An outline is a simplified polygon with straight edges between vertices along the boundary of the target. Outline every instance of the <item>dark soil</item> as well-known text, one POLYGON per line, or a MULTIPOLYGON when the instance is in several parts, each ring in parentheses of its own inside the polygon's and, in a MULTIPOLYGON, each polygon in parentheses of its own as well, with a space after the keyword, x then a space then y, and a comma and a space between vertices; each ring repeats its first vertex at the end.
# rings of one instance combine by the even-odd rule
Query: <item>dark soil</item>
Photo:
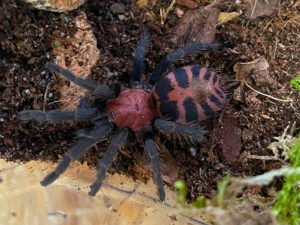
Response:
MULTIPOLYGON (((74 33, 74 18, 81 11, 85 12, 97 39, 100 52, 100 58, 91 75, 91 80, 104 84, 118 81, 125 84, 130 80, 133 63, 133 53, 142 34, 145 24, 151 31, 152 35, 145 62, 145 73, 149 75, 157 63, 176 46, 170 41, 171 37, 170 30, 181 20, 173 12, 169 15, 164 26, 160 25, 159 8, 167 8, 171 1, 159 1, 153 9, 148 8, 138 9, 133 1, 107 1, 89 0, 82 6, 72 12, 64 14, 35 10, 17 0, 1 0, 0 6, 0 156, 8 160, 48 160, 57 161, 76 141, 74 130, 87 126, 83 123, 71 123, 55 124, 31 122, 22 122, 16 119, 16 113, 25 109, 41 109, 52 110, 61 108, 59 103, 49 104, 59 100, 60 95, 56 88, 57 83, 56 76, 48 72, 43 65, 52 59, 53 34, 58 30, 68 35, 74 33), (110 6, 116 2, 124 3, 126 10, 126 20, 121 20, 111 12, 110 6), (48 93, 52 93, 53 97, 47 97, 48 104, 44 104, 44 93, 48 85, 48 93), (117 75, 108 78, 104 66, 117 75), (150 10, 157 16, 151 19, 147 16, 150 10)), ((225 42, 228 47, 220 52, 191 57, 178 62, 170 69, 191 64, 203 64, 213 68, 226 79, 234 79, 235 75, 232 67, 239 62, 249 62, 261 56, 265 57, 270 65, 270 75, 280 84, 282 88, 263 87, 260 91, 281 99, 291 98, 294 103, 282 103, 257 94, 246 88, 243 102, 231 100, 221 113, 212 120, 207 121, 202 125, 209 133, 201 145, 196 145, 197 154, 193 157, 188 149, 193 146, 190 142, 180 145, 162 136, 162 140, 176 160, 179 171, 179 178, 187 182, 189 200, 196 199, 199 195, 214 196, 217 182, 228 172, 235 176, 256 175, 282 166, 279 161, 267 161, 246 158, 250 155, 274 155, 267 147, 273 141, 273 137, 280 136, 286 126, 296 121, 296 128, 300 125, 299 116, 300 104, 297 100, 300 94, 289 86, 289 80, 300 73, 299 56, 299 39, 300 27, 291 22, 299 9, 299 6, 292 10, 290 0, 282 0, 279 12, 267 17, 251 21, 243 15, 217 27, 216 42, 225 42), (235 162, 226 161, 219 155, 214 130, 222 125, 222 118, 229 115, 236 121, 241 131, 242 144, 240 156, 235 162), (261 104, 253 104, 249 99, 250 94, 259 100, 261 104)), ((150 176, 148 172, 136 171, 137 156, 142 156, 143 146, 137 148, 123 150, 115 161, 111 171, 120 172, 137 179, 150 176)), ((106 141, 94 147, 82 158, 94 167, 110 142, 106 141)), ((247 7, 242 4, 237 6, 230 0, 224 0, 218 5, 222 12, 243 10, 247 7)), ((225 132, 232 133, 231 129, 225 132)))

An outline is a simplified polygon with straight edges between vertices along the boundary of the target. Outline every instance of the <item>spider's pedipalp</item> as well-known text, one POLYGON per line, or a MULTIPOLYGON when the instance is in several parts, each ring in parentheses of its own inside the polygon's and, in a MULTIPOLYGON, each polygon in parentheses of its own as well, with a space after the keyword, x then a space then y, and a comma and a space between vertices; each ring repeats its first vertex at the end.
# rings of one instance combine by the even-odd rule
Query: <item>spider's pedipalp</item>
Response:
POLYGON ((205 133, 202 129, 198 128, 194 128, 190 126, 186 125, 179 124, 172 121, 169 121, 161 119, 156 119, 154 123, 155 129, 156 127, 159 131, 163 131, 165 133, 177 133, 182 135, 185 137, 197 142, 201 142, 205 133))
POLYGON ((149 81, 153 85, 159 80, 161 76, 168 68, 172 63, 190 54, 200 51, 212 50, 216 51, 221 49, 223 45, 219 44, 213 44, 201 42, 196 42, 198 43, 193 43, 187 46, 182 49, 178 49, 170 53, 165 57, 163 59, 155 68, 153 72, 149 81))
POLYGON ((143 71, 143 65, 146 48, 150 38, 150 35, 148 31, 146 29, 145 31, 139 45, 138 46, 135 53, 134 62, 133 79, 135 81, 140 81, 143 71))
POLYGON ((96 194, 99 190, 105 177, 106 177, 106 173, 112 162, 120 147, 125 143, 129 133, 129 129, 125 128, 118 132, 118 134, 113 137, 107 151, 103 154, 102 158, 99 160, 98 167, 97 178, 95 182, 91 185, 91 189, 89 193, 90 196, 95 196, 96 194))
POLYGON ((79 158, 82 154, 86 152, 88 148, 95 144, 105 137, 112 131, 113 127, 113 126, 110 122, 106 124, 101 126, 96 127, 92 130, 88 132, 87 136, 84 139, 79 141, 77 145, 70 149, 63 158, 62 160, 54 171, 45 177, 43 181, 41 181, 42 186, 46 186, 50 184, 56 180, 61 174, 65 172, 70 163, 74 161, 79 158))
POLYGON ((147 153, 150 158, 150 161, 154 179, 155 183, 156 184, 159 197, 159 198, 163 203, 165 200, 165 194, 164 185, 161 173, 160 166, 160 162, 158 153, 154 141, 151 139, 147 139, 145 142, 145 149, 147 153))
POLYGON ((57 73, 58 72, 62 74, 65 77, 74 83, 94 93, 97 97, 105 99, 109 99, 114 97, 114 92, 108 88, 100 85, 97 85, 89 81, 76 76, 69 70, 61 67, 54 63, 46 63, 45 67, 50 71, 53 73, 57 73))
POLYGON ((17 118, 23 120, 29 120, 46 121, 50 121, 57 122, 69 120, 86 120, 91 119, 97 116, 98 116, 98 114, 97 109, 94 108, 86 109, 79 108, 75 111, 55 111, 57 110, 49 111, 45 112, 41 110, 26 110, 22 111, 17 114, 17 118))

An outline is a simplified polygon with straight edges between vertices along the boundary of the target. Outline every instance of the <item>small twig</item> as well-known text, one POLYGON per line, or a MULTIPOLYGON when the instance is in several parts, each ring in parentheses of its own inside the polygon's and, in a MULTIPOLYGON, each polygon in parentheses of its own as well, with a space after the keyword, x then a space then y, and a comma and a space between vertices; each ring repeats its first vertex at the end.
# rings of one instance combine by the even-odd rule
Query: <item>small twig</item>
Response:
POLYGON ((166 20, 169 13, 173 8, 175 3, 176 3, 176 0, 173 0, 169 6, 168 7, 166 11, 164 9, 160 9, 161 25, 164 25, 165 21, 166 20))
POLYGON ((253 8, 251 13, 250 17, 251 19, 253 15, 256 8, 256 7, 258 0, 255 0, 253 8))
POLYGON ((48 83, 46 87, 45 94, 44 92, 43 106, 43 110, 45 113, 45 110, 47 98, 48 91, 50 83, 48 83))
POLYGON ((296 9, 296 7, 300 4, 300 0, 298 0, 287 10, 292 10, 296 9))
POLYGON ((164 9, 160 8, 160 13, 161 23, 162 27, 164 24, 164 19, 163 10, 164 9))
POLYGON ((166 11, 166 16, 167 16, 169 12, 173 9, 174 5, 176 2, 176 0, 173 0, 169 6, 166 11))
POLYGON ((281 99, 274 97, 270 95, 268 95, 257 90, 252 87, 245 81, 244 80, 245 85, 253 91, 257 93, 266 97, 268 97, 274 100, 282 102, 291 102, 294 100, 289 100, 281 99))
POLYGON ((254 155, 250 155, 246 157, 249 159, 253 159, 264 160, 271 160, 278 161, 282 162, 286 164, 287 163, 283 160, 275 156, 264 156, 254 155))
POLYGON ((46 105, 51 105, 57 103, 63 102, 67 102, 71 101, 68 99, 66 100, 57 100, 49 103, 46 105))
POLYGON ((279 40, 276 36, 275 39, 275 46, 273 56, 272 58, 275 59, 276 55, 277 48, 279 40))

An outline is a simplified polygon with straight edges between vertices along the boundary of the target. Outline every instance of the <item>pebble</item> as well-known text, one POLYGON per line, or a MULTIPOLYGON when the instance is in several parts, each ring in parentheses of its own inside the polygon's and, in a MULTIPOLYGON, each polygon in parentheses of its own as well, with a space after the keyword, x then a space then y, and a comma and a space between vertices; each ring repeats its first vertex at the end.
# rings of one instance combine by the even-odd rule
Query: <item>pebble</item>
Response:
POLYGON ((197 151, 195 147, 190 147, 189 150, 192 156, 195 156, 197 153, 197 151))
POLYGON ((125 16, 123 15, 118 15, 118 17, 121 21, 125 19, 125 16))
POLYGON ((114 3, 113 5, 112 3, 111 9, 114 14, 124 14, 125 12, 125 6, 122 4, 118 3, 114 3))
POLYGON ((183 16, 184 12, 182 9, 178 8, 175 9, 175 10, 177 17, 181 18, 183 16))

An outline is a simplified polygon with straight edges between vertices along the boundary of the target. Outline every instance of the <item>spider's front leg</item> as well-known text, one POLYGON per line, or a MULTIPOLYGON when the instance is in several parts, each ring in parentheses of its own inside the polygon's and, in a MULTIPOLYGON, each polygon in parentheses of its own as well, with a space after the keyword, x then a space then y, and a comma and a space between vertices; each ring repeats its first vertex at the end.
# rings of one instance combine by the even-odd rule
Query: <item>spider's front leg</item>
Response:
POLYGON ((29 120, 46 121, 50 121, 57 122, 69 120, 88 120, 99 116, 98 110, 94 108, 87 108, 89 109, 83 108, 79 108, 75 111, 57 111, 55 110, 46 112, 41 110, 24 110, 20 112, 17 114, 17 118, 23 120, 29 120))
POLYGON ((97 85, 89 81, 76 76, 69 70, 63 68, 54 63, 46 63, 45 67, 53 73, 61 73, 64 77, 68 79, 74 83, 92 92, 98 97, 104 99, 110 99, 114 97, 114 91, 113 91, 106 87, 99 85, 97 85))
POLYGON ((102 157, 99 161, 98 166, 97 178, 95 182, 91 185, 91 189, 88 195, 95 196, 101 187, 103 181, 106 176, 107 171, 111 164, 120 147, 126 142, 129 133, 129 129, 125 128, 118 132, 118 134, 113 137, 109 146, 108 150, 104 153, 102 157))
POLYGON ((113 124, 106 122, 108 123, 97 126, 92 130, 88 132, 84 139, 80 140, 77 144, 77 145, 70 149, 63 158, 62 160, 54 171, 45 177, 43 181, 41 181, 42 186, 46 186, 50 184, 56 180, 61 174, 65 172, 70 163, 78 159, 82 154, 86 152, 88 148, 100 141, 102 139, 110 134, 113 128, 113 124))
POLYGON ((187 125, 183 125, 178 123, 172 122, 174 121, 169 121, 161 119, 156 119, 154 123, 155 129, 156 127, 159 131, 163 131, 165 133, 176 133, 180 134, 185 137, 192 140, 192 141, 201 142, 205 133, 202 129, 198 128, 195 128, 187 125))
POLYGON ((166 201, 165 200, 165 194, 164 185, 162 177, 160 168, 160 164, 159 155, 155 144, 153 140, 151 139, 147 139, 145 142, 145 149, 150 159, 150 163, 152 168, 153 175, 155 184, 156 184, 159 197, 162 202, 166 201))

